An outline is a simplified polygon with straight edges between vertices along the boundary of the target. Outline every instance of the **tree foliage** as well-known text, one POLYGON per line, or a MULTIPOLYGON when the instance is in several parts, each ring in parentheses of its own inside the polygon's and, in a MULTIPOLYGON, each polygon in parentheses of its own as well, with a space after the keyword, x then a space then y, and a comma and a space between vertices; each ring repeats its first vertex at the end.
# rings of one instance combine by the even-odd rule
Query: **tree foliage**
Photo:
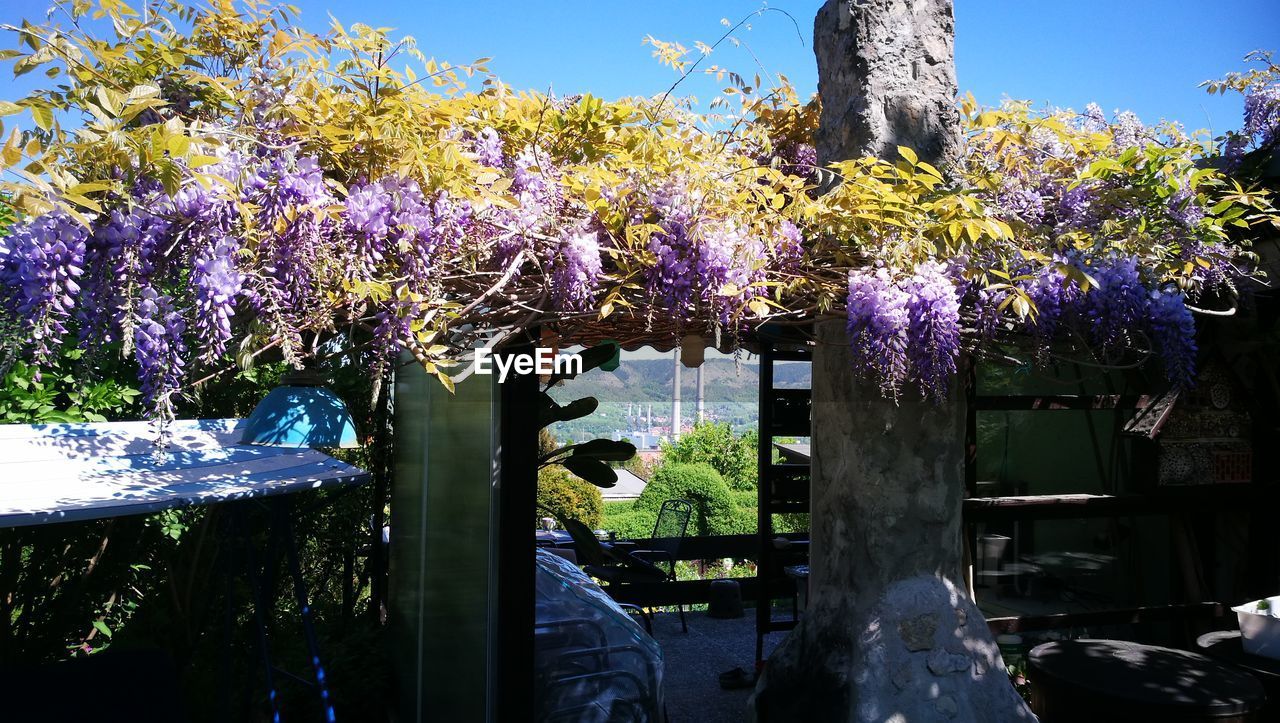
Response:
POLYGON ((674 442, 663 442, 661 446, 663 463, 706 463, 715 469, 732 489, 755 491, 757 479, 758 432, 750 430, 738 436, 728 423, 705 422, 696 424, 691 431, 683 434, 674 442))

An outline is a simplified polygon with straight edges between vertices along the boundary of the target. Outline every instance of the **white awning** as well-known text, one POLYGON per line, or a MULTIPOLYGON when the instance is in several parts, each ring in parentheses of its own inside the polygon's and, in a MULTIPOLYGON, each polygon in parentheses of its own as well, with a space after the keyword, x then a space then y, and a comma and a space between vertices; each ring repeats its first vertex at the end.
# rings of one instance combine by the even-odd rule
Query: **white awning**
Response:
POLYGON ((145 422, 32 425, 0 425, 0 528, 132 515, 183 506, 209 504, 242 498, 290 493, 306 489, 363 483, 369 474, 315 450, 238 444, 242 419, 177 420, 168 427, 169 443, 163 451, 156 446, 157 428, 145 422))

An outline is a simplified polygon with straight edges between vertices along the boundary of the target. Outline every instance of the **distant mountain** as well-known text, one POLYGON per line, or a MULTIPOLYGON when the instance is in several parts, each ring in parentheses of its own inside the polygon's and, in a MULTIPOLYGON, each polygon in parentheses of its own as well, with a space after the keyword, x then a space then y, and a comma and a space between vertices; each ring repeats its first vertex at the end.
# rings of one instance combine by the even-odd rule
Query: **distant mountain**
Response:
MULTIPOLYGON (((594 396, 600 403, 596 413, 586 418, 556 425, 551 430, 563 441, 612 436, 629 429, 627 416, 629 403, 633 414, 647 418, 651 404, 654 426, 668 427, 671 410, 674 364, 671 359, 624 359, 615 372, 594 370, 552 389, 551 396, 561 403, 583 397, 594 396)), ((740 431, 757 426, 758 415, 759 365, 754 361, 714 358, 703 363, 705 411, 708 419, 728 422, 740 431)), ((808 363, 777 363, 774 371, 775 387, 809 387, 810 367, 808 363)), ((682 422, 687 426, 696 419, 696 388, 697 370, 681 367, 682 422)))

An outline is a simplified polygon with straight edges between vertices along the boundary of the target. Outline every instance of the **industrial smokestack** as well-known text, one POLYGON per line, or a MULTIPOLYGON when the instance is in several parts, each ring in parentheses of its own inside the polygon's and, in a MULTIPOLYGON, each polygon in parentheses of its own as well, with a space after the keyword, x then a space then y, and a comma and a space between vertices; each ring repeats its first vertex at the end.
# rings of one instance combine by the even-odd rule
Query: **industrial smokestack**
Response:
POLYGON ((673 441, 679 438, 680 430, 681 408, 681 366, 679 348, 673 351, 673 365, 674 369, 673 378, 673 394, 672 409, 671 436, 673 441))
POLYGON ((696 406, 697 422, 701 424, 704 420, 705 409, 704 390, 704 371, 705 365, 699 365, 696 371, 696 406))

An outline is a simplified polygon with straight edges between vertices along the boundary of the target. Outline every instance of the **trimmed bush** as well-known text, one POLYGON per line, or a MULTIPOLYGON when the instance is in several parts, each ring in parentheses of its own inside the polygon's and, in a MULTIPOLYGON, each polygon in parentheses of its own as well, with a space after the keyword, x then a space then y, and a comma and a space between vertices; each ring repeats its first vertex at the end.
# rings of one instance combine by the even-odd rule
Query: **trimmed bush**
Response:
POLYGON ((754 534, 758 531, 757 507, 754 503, 750 506, 738 506, 728 518, 719 523, 723 531, 716 533, 730 535, 754 534))
POLYGON ((577 520, 593 529, 599 528, 603 520, 603 499, 599 488, 574 476, 556 465, 539 470, 536 499, 539 506, 536 515, 536 522, 547 514, 540 508, 547 508, 565 517, 577 520))
POLYGON ((655 470, 653 477, 635 503, 636 509, 648 511, 656 516, 663 502, 674 499, 688 500, 694 504, 694 513, 688 535, 709 535, 730 534, 735 525, 733 517, 737 508, 730 490, 719 473, 708 464, 664 463, 655 470))
POLYGON ((732 490, 731 493, 734 503, 740 507, 754 507, 758 506, 758 493, 754 490, 732 490))
POLYGON ((603 513, 606 519, 611 516, 615 516, 627 513, 634 509, 634 500, 615 500, 611 501, 604 501, 603 506, 603 513))
POLYGON ((647 538, 652 534, 657 514, 648 510, 635 509, 615 514, 606 514, 602 529, 613 531, 619 539, 638 539, 647 538))

